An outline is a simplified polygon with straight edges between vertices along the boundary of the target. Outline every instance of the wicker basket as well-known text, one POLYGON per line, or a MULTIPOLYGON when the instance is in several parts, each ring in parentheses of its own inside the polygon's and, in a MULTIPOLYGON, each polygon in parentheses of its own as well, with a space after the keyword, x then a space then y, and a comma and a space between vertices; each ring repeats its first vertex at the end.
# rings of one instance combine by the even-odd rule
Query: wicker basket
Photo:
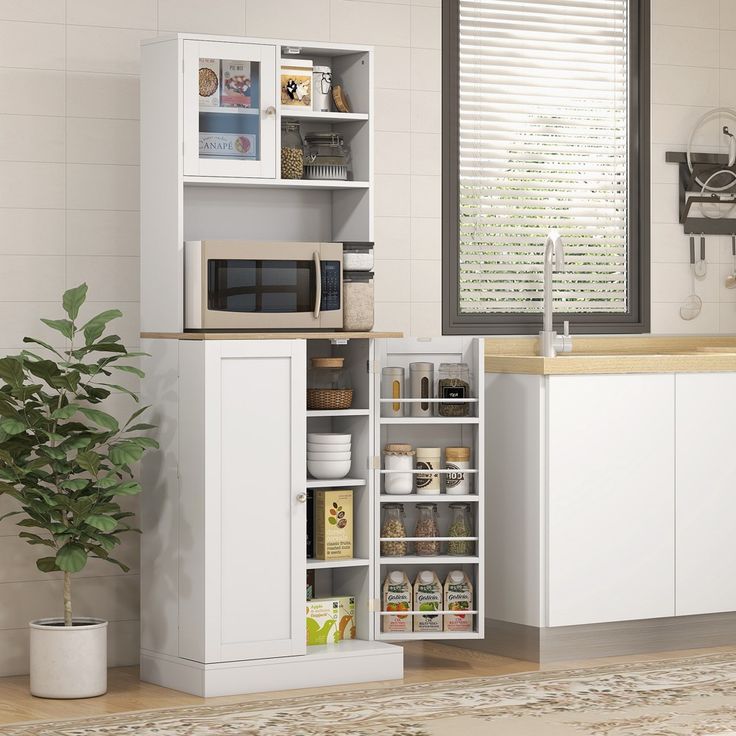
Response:
POLYGON ((307 410, 339 410, 348 409, 352 406, 353 393, 353 389, 313 389, 307 388, 307 410))

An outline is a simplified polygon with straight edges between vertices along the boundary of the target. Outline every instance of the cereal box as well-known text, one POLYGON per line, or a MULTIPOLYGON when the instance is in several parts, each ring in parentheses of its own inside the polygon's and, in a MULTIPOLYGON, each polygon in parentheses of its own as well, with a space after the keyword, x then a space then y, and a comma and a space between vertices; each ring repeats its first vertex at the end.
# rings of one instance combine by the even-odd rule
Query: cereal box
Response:
POLYGON ((314 490, 314 558, 323 560, 350 559, 353 555, 353 492, 349 490, 314 490))
POLYGON ((306 603, 306 645, 321 645, 337 643, 339 634, 338 621, 340 606, 338 601, 334 599, 312 599, 306 603))
POLYGON ((199 61, 198 83, 199 87, 199 103, 200 107, 220 107, 220 61, 217 59, 201 58, 199 61))
POLYGON ((250 62, 222 60, 222 67, 221 106, 226 107, 237 107, 250 108, 252 104, 252 88, 251 67, 250 62))

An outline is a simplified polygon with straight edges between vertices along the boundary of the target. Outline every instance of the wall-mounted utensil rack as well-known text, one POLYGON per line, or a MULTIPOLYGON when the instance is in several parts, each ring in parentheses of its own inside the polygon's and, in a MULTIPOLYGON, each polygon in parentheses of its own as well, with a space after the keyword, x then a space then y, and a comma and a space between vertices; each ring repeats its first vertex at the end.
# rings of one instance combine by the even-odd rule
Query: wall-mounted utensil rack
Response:
POLYGON ((732 179, 726 174, 715 177, 710 182, 715 188, 732 184, 722 192, 713 192, 701 193, 702 187, 696 180, 703 182, 720 170, 732 171, 736 174, 736 166, 728 166, 728 157, 724 154, 702 153, 692 153, 693 173, 689 170, 686 152, 667 151, 666 158, 667 163, 677 163, 679 167, 678 189, 679 203, 679 222, 683 225, 685 234, 699 234, 728 235, 736 233, 736 216, 725 216, 716 218, 700 217, 692 215, 694 205, 696 212, 702 203, 718 206, 731 206, 736 214, 736 176, 732 179))

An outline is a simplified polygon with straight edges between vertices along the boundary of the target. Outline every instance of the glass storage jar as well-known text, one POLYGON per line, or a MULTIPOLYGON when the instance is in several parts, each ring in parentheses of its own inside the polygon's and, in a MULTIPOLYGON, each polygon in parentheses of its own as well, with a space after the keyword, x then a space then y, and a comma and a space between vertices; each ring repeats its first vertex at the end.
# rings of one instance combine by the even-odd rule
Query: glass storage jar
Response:
POLYGON ((448 541, 447 553, 450 555, 469 556, 473 554, 474 550, 474 541, 462 539, 463 537, 473 537, 473 526, 470 505, 465 503, 452 503, 448 505, 451 513, 451 518, 447 536, 450 537, 457 537, 461 539, 448 541))
POLYGON ((414 449, 410 444, 397 444, 387 444, 384 449, 384 469, 393 472, 385 473, 384 492, 390 495, 412 494, 413 489, 413 479, 414 449))
POLYGON ((305 165, 305 178, 313 180, 347 180, 350 169, 350 149, 345 143, 342 134, 331 132, 308 133, 305 137, 306 144, 304 157, 305 165))
MULTIPOLYGON (((405 372, 403 367, 391 366, 387 366, 382 369, 381 374, 381 399, 404 399, 404 388, 405 372)), ((399 401, 381 401, 381 417, 404 417, 403 403, 399 401)))
POLYGON ((440 493, 440 474, 437 472, 440 468, 441 452, 441 448, 417 448, 416 453, 416 469, 423 472, 416 473, 416 485, 418 494, 435 495, 440 493))
POLYGON ((362 271, 343 271, 343 330, 368 331, 372 329, 374 322, 374 296, 373 273, 362 271))
POLYGON ((281 179, 302 179, 304 175, 304 143, 301 135, 300 124, 297 122, 286 122, 282 125, 281 140, 281 179))
MULTIPOLYGON (((437 395, 438 399, 458 399, 462 400, 471 398, 470 379, 470 373, 467 363, 441 363, 439 367, 439 375, 437 395)), ((461 417, 470 415, 470 405, 463 401, 455 403, 449 401, 438 403, 438 415, 446 417, 461 417)))
MULTIPOLYGON (((430 362, 413 362, 409 364, 410 376, 410 393, 412 399, 432 399, 434 387, 434 365, 430 362)), ((419 402, 415 401, 410 404, 412 417, 431 417, 433 414, 433 406, 431 402, 419 402)))
POLYGON ((307 409, 314 410, 330 410, 349 409, 352 404, 353 392, 349 373, 343 369, 344 358, 338 357, 315 357, 311 359, 311 368, 308 372, 307 379, 307 409))
POLYGON ((426 556, 439 555, 440 551, 440 542, 436 538, 440 536, 439 531, 437 512, 437 505, 432 503, 421 503, 416 505, 418 516, 414 533, 414 537, 419 538, 427 537, 427 541, 416 541, 415 546, 416 554, 420 556, 426 556))
POLYGON ((383 515, 381 529, 381 538, 388 538, 395 541, 382 541, 380 545, 381 551, 381 556, 389 557, 406 556, 408 553, 408 543, 405 539, 407 535, 404 519, 404 508, 403 504, 393 503, 383 504, 383 515))
POLYGON ((471 447, 447 447, 445 450, 445 468, 449 471, 445 477, 445 492, 450 495, 465 495, 471 493, 470 473, 464 472, 470 469, 470 463, 471 447))

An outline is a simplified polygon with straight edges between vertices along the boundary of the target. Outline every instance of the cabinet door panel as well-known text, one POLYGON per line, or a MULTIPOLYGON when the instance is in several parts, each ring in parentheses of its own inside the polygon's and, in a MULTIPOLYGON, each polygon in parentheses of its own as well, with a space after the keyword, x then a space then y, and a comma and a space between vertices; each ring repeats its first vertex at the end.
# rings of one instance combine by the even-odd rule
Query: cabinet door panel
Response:
POLYGON ((736 394, 736 374, 679 374, 676 378, 676 456, 677 478, 676 501, 676 615, 702 614, 736 610, 736 481, 734 475, 733 399, 736 394))
POLYGON ((548 626, 558 626, 674 616, 674 375, 606 375, 600 376, 555 376, 548 379, 548 626))

